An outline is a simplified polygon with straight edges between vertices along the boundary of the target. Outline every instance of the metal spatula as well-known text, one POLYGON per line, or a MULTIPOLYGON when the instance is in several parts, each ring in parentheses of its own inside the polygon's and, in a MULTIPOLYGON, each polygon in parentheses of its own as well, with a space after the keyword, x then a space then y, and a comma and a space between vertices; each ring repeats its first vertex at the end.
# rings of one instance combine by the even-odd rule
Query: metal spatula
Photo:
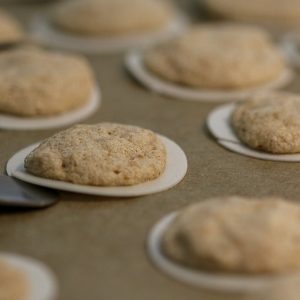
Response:
POLYGON ((11 177, 3 175, 0 175, 0 206, 6 206, 34 208, 41 208, 49 206, 54 204, 59 200, 59 195, 56 191, 49 189, 40 187, 23 182, 11 177))

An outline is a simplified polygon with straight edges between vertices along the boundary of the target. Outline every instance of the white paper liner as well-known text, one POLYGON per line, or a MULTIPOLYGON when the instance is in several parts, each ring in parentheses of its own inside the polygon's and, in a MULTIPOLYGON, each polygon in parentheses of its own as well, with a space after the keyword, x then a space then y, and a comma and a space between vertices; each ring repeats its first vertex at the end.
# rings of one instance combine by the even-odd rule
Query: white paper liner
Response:
POLYGON ((181 33, 186 27, 189 21, 184 16, 177 14, 171 22, 165 28, 153 32, 117 37, 85 37, 60 30, 53 25, 50 19, 44 16, 39 16, 35 17, 31 25, 31 34, 33 39, 45 45, 55 47, 66 50, 75 51, 87 54, 95 54, 116 53, 138 47, 141 48, 147 47, 161 42, 165 40, 173 37, 181 33))
POLYGON ((154 92, 183 100, 197 101, 202 102, 212 102, 229 101, 242 100, 247 98, 253 93, 278 89, 288 84, 293 79, 294 75, 290 69, 287 69, 281 74, 279 78, 271 82, 255 87, 246 89, 229 91, 231 90, 213 90, 199 89, 182 86, 171 82, 166 81, 156 76, 147 69, 143 62, 144 58, 143 51, 135 50, 128 53, 125 59, 125 64, 127 68, 134 77, 147 88, 154 92))
POLYGON ((50 129, 62 127, 67 126, 80 121, 88 117, 94 113, 99 107, 101 103, 101 93, 98 87, 93 90, 93 91, 90 99, 87 104, 81 107, 71 111, 56 116, 27 118, 5 114, 0 114, 0 129, 17 130, 37 130, 50 129))
POLYGON ((211 273, 186 267, 175 262, 170 259, 162 252, 161 245, 162 238, 166 229, 168 228, 175 218, 178 213, 174 212, 165 216, 155 225, 148 236, 147 247, 149 255, 154 264, 166 274, 180 281, 194 286, 222 292, 239 293, 253 293, 268 289, 276 282, 282 278, 286 279, 287 277, 260 275, 255 276, 239 275, 211 273))
POLYGON ((13 254, 4 253, 0 253, 0 259, 6 262, 10 265, 23 272, 26 277, 29 284, 29 294, 26 300, 56 300, 58 292, 58 285, 56 279, 54 275, 47 266, 42 263, 32 259, 17 255, 13 254))
POLYGON ((181 148, 176 143, 165 137, 158 135, 166 147, 167 155, 167 162, 165 171, 159 178, 145 183, 131 186, 103 187, 89 186, 70 183, 61 181, 42 178, 29 174, 24 168, 24 158, 40 144, 35 144, 25 148, 17 153, 8 161, 6 169, 9 176, 12 176, 26 182, 54 189, 78 193, 102 196, 117 197, 133 197, 156 193, 169 189, 179 183, 184 177, 187 171, 187 159, 185 154, 181 148))
POLYGON ((230 121, 230 117, 235 107, 235 104, 228 104, 219 107, 212 111, 209 115, 207 119, 207 124, 208 128, 212 134, 222 146, 234 152, 247 156, 265 160, 277 161, 290 162, 300 162, 300 154, 272 154, 265 152, 259 151, 248 147, 239 140, 231 126, 230 121))
POLYGON ((293 65, 297 68, 300 69, 300 53, 299 49, 300 45, 300 33, 295 32, 292 32, 285 34, 283 38, 282 39, 281 47, 286 55, 287 58, 290 62, 293 65))

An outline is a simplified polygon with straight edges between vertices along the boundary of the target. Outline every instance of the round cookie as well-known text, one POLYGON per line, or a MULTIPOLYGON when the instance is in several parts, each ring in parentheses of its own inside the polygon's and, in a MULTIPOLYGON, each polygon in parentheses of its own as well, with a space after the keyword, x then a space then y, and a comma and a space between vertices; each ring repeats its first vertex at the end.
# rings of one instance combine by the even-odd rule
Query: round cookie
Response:
POLYGON ((94 78, 93 73, 85 58, 76 55, 62 54, 39 49, 32 47, 22 47, 12 50, 5 51, 0 53, 0 112, 27 117, 55 115, 83 106, 90 98, 94 84, 94 78))
POLYGON ((269 93, 257 94, 246 101, 238 105, 233 112, 231 116, 231 120, 232 126, 240 140, 252 148, 276 154, 287 154, 300 153, 300 95, 283 92, 273 92, 269 93))
POLYGON ((161 175, 164 171, 166 166, 166 153, 165 146, 153 132, 148 130, 133 126, 110 123, 102 123, 94 125, 76 125, 51 137, 46 140, 36 149, 27 156, 25 160, 25 166, 26 170, 35 175, 42 177, 71 182, 77 184, 97 186, 127 186, 141 183, 155 179, 161 175))
POLYGON ((248 87, 255 86, 277 79, 282 73, 285 68, 285 63, 283 57, 277 48, 273 44, 267 32, 255 27, 243 25, 226 24, 194 26, 180 37, 162 46, 157 47, 149 51, 145 56, 145 63, 148 69, 162 78, 180 84, 199 88, 216 89, 240 89, 248 87))
POLYGON ((283 25, 295 25, 300 23, 300 2, 297 0, 289 0, 285 1, 279 0, 254 0, 250 1, 230 0, 204 0, 204 2, 211 11, 216 14, 223 17, 231 19, 239 20, 277 23, 283 25))
POLYGON ((231 197, 216 198, 189 206, 178 214, 164 234, 162 242, 163 251, 169 258, 187 266, 194 268, 211 271, 255 274, 262 273, 281 273, 299 271, 300 267, 299 253, 300 249, 300 206, 277 198, 250 199, 235 196, 231 197))
POLYGON ((58 5, 53 14, 53 22, 63 30, 87 36, 100 36, 125 35, 133 33, 137 33, 157 30, 167 25, 170 21, 173 15, 172 8, 162 1, 156 0, 72 0, 58 5))
POLYGON ((22 300, 27 299, 28 291, 28 285, 26 277, 23 273, 7 263, 1 260, 0 261, 0 300, 22 300))
POLYGON ((22 40, 24 36, 24 33, 22 28, 18 21, 16 20, 0 8, 0 44, 8 44, 18 42, 22 40))

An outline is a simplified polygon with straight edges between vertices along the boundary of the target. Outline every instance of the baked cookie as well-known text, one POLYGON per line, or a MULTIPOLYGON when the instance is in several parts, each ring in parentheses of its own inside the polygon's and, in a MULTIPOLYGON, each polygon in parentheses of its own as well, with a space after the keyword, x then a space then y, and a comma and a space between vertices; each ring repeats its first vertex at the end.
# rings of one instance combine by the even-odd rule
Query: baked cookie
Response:
POLYGON ((299 271, 300 267, 299 253, 300 249, 300 207, 296 205, 278 198, 250 199, 234 196, 233 197, 217 198, 191 205, 179 213, 164 234, 162 242, 163 251, 169 258, 187 266, 199 269, 224 272, 247 273, 251 274, 258 273, 279 273, 299 271))
POLYGON ((0 44, 8 44, 17 42, 21 41, 24 37, 24 33, 22 28, 18 21, 16 20, 0 8, 0 44))
POLYGON ((275 23, 283 25, 295 25, 300 23, 300 4, 299 0, 289 0, 285 1, 279 0, 253 0, 249 1, 231 0, 204 0, 204 2, 211 11, 219 16, 231 19, 245 21, 254 21, 268 23, 275 23))
POLYGON ((274 92, 270 93, 264 93, 255 95, 246 101, 238 105, 233 112, 231 116, 231 123, 236 133, 240 140, 252 148, 276 154, 291 154, 300 152, 300 95, 283 92, 274 92))
POLYGON ((22 47, 12 50, 4 51, 0 53, 0 112, 27 117, 54 115, 62 113, 79 107, 85 104, 90 98, 94 84, 94 77, 92 71, 85 58, 76 55, 62 54, 39 49, 32 47, 22 47))
POLYGON ((26 277, 23 273, 7 263, 1 260, 0 261, 0 300, 22 300, 27 299, 28 289, 28 285, 26 277))
POLYGON ((285 68, 285 63, 283 57, 280 52, 273 44, 267 32, 256 27, 243 25, 226 24, 216 24, 196 26, 189 30, 180 37, 162 46, 157 47, 149 51, 145 56, 145 65, 151 71, 162 78, 176 83, 199 88, 216 89, 240 89, 259 85, 278 78, 285 68))
POLYGON ((46 140, 36 149, 27 156, 25 160, 25 168, 31 173, 38 176, 85 185, 102 186, 127 186, 141 183, 155 179, 161 175, 164 171, 166 166, 166 152, 164 144, 161 141, 152 131, 133 126, 123 125, 111 123, 101 123, 94 125, 76 125, 51 137, 46 140))
POLYGON ((53 20, 56 25, 65 31, 71 32, 82 35, 91 36, 98 36, 127 35, 133 33, 141 33, 149 31, 153 31, 165 27, 171 20, 173 13, 171 7, 162 1, 156 0, 72 0, 58 5, 53 14, 53 20))

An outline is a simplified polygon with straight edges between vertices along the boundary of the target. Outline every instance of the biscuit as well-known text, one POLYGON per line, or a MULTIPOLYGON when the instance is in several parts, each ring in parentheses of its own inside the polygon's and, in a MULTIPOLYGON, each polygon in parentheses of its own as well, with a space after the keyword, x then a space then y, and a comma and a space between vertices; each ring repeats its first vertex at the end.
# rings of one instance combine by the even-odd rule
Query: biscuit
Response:
POLYGON ((300 23, 300 4, 298 0, 289 0, 285 1, 279 0, 254 0, 250 1, 230 0, 204 0, 204 2, 210 11, 211 11, 217 15, 223 17, 230 19, 245 21, 267 22, 276 23, 283 25, 295 25, 300 23))
POLYGON ((300 249, 300 206, 278 198, 251 199, 233 196, 231 197, 217 198, 191 205, 180 212, 165 232, 162 241, 162 249, 169 258, 179 263, 193 268, 212 271, 255 274, 264 273, 281 273, 299 271, 300 267, 299 253, 300 249))
POLYGON ((153 73, 166 80, 180 84, 198 88, 217 89, 240 89, 248 87, 255 86, 277 79, 282 73, 285 67, 284 59, 280 52, 273 44, 267 32, 253 26, 239 25, 235 25, 226 23, 219 25, 202 25, 193 27, 181 36, 173 41, 161 46, 156 47, 145 54, 145 65, 153 73))
POLYGON ((62 30, 88 36, 100 36, 125 35, 133 33, 141 33, 149 31, 153 31, 164 27, 169 23, 173 15, 172 8, 162 1, 156 0, 74 0, 59 4, 53 14, 53 22, 62 30))
POLYGON ((124 125, 109 123, 101 123, 94 125, 76 125, 51 137, 46 140, 36 149, 27 156, 25 160, 25 168, 31 173, 38 176, 85 185, 100 186, 127 186, 141 183, 155 179, 161 175, 164 171, 166 166, 166 150, 164 145, 154 133, 148 130, 133 126, 124 125))
POLYGON ((22 47, 11 50, 0 52, 0 112, 27 117, 55 115, 66 112, 84 105, 90 99, 94 83, 94 78, 93 73, 85 58, 76 55, 62 54, 39 49, 32 47, 22 47))
POLYGON ((285 154, 300 153, 300 95, 283 92, 273 92, 271 93, 264 93, 255 95, 250 98, 236 107, 231 116, 231 122, 232 126, 240 140, 250 147, 259 150, 276 154, 285 154))
POLYGON ((1 260, 0 263, 0 300, 22 300, 27 299, 28 289, 28 284, 25 275, 15 268, 7 263, 1 260))
POLYGON ((8 44, 17 42, 21 41, 24 37, 24 33, 22 28, 18 21, 1 9, 0 10, 0 44, 8 44))

